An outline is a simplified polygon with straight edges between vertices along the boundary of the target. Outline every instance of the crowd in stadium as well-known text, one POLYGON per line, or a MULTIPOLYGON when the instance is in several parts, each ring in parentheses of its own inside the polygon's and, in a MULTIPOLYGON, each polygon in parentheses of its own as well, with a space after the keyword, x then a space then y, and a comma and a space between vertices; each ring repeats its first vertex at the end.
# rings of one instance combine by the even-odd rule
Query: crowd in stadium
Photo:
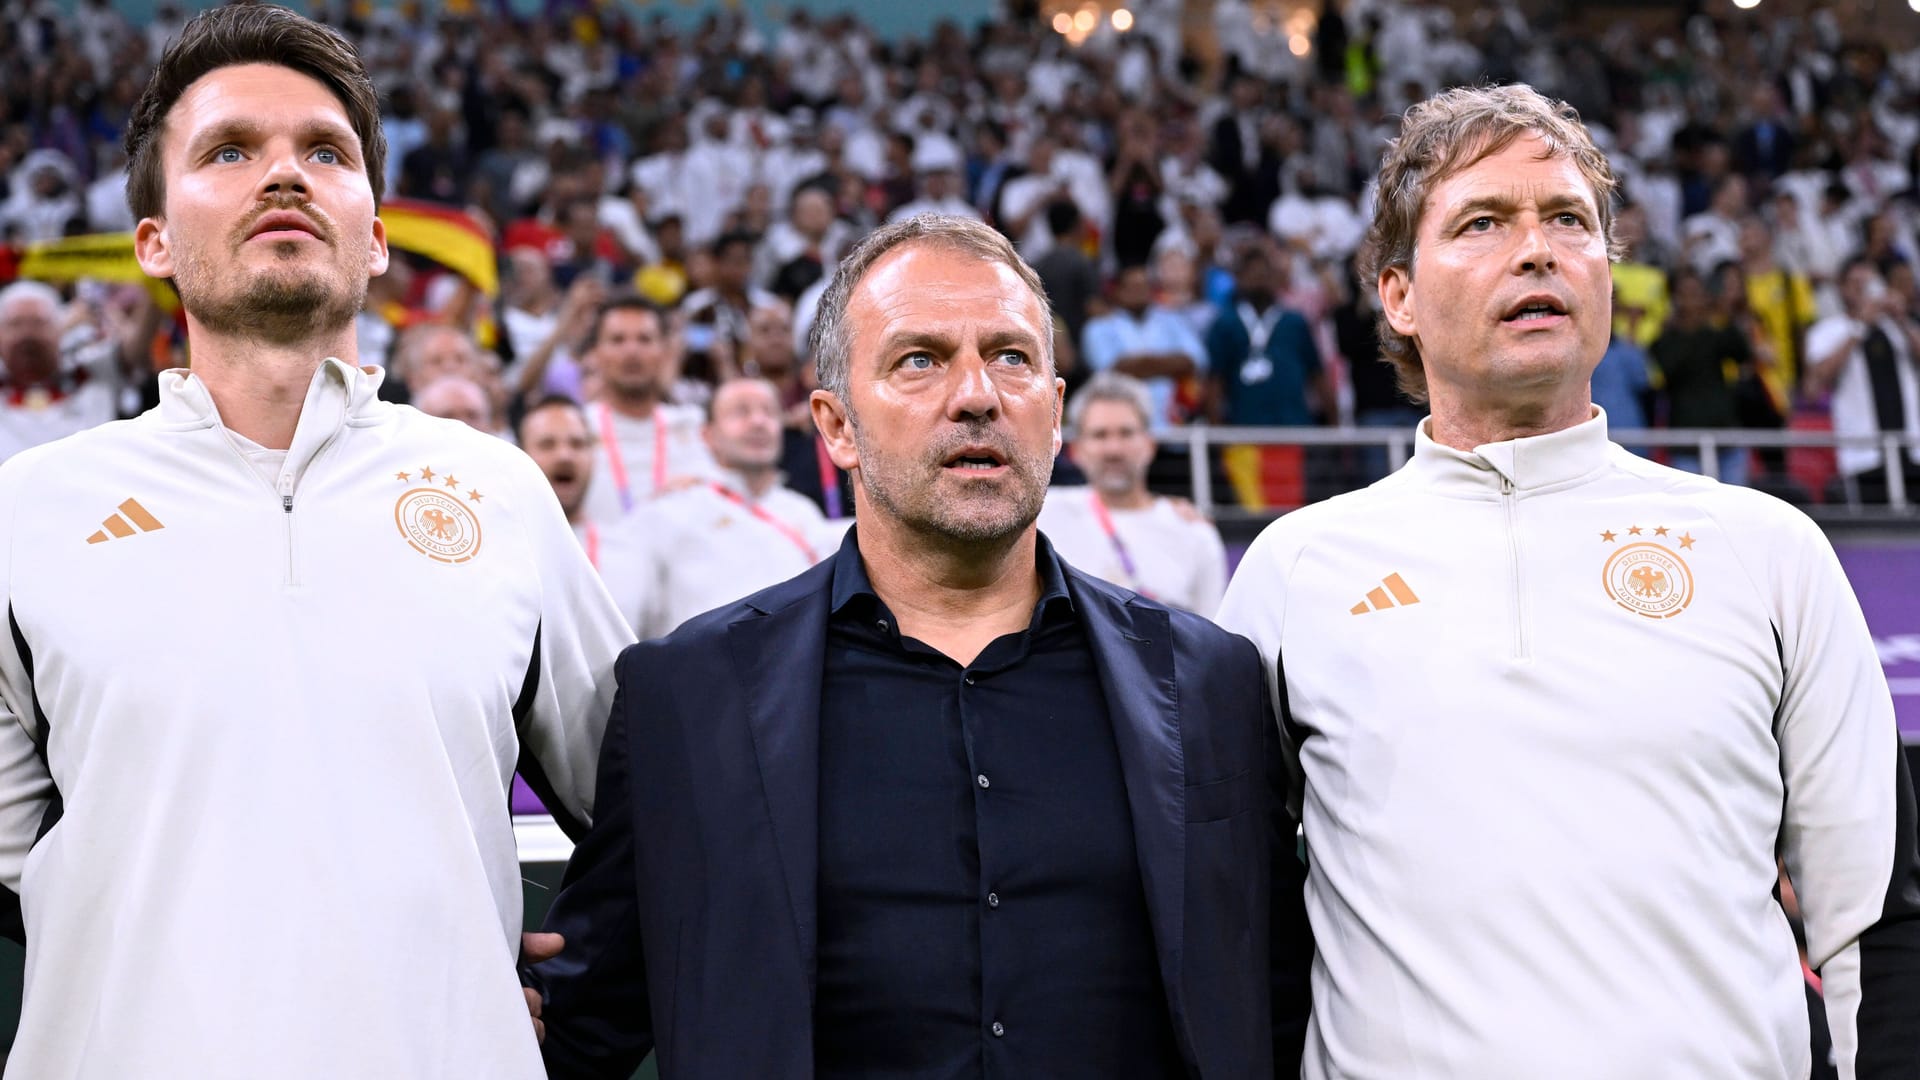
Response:
MULTIPOLYGON (((1258 9, 1232 2, 1215 5, 1220 63, 1181 53, 1178 5, 1142 4, 1128 33, 1105 21, 1077 46, 1036 19, 936 30, 928 41, 882 41, 848 16, 819 20, 800 9, 769 33, 736 14, 714 15, 690 32, 609 6, 515 20, 453 4, 431 18, 414 6, 320 13, 358 40, 384 97, 388 195, 462 207, 486 228, 506 270, 497 302, 417 257, 377 282, 361 332, 362 361, 390 364, 395 393, 422 390, 431 370, 413 326, 450 324, 475 344, 463 375, 479 387, 428 399, 504 432, 523 404, 543 395, 593 396, 580 339, 598 300, 631 289, 674 313, 675 402, 700 406, 726 374, 762 372, 777 383, 792 426, 805 429, 806 337, 814 304, 841 251, 877 223, 929 210, 982 217, 1013 238, 1050 288, 1069 386, 1107 369, 1146 379, 1157 432, 1182 423, 1408 425, 1420 415, 1376 357, 1373 301, 1353 281, 1352 258, 1367 218, 1370 176, 1405 104, 1444 84, 1522 79, 1573 104, 1600 135, 1624 186, 1615 343, 1593 387, 1614 428, 1829 427, 1842 434, 1920 433, 1914 333, 1920 300, 1913 270, 1920 58, 1844 36, 1833 14, 1718 22, 1703 16, 1648 44, 1629 22, 1598 36, 1566 26, 1529 26, 1512 4, 1460 19, 1441 3, 1357 3, 1320 17, 1300 58, 1258 9)), ((129 229, 119 136, 146 67, 183 17, 169 6, 140 28, 91 0, 67 18, 42 7, 0 26, 0 63, 12 74, 0 99, 0 239, 13 245, 129 229)), ((1862 446, 1829 458, 1723 449, 1718 474, 1801 498, 1886 499, 1885 456, 1862 446)), ((63 325, 102 337, 138 319, 139 291, 89 289, 63 325)), ((1348 487, 1385 469, 1379 451, 1336 481, 1348 487)), ((1698 454, 1675 450, 1670 462, 1698 470, 1698 454)), ((1243 503, 1264 504, 1256 482, 1239 488, 1243 503)), ((1266 458, 1268 469, 1299 469, 1299 458, 1266 458)), ((139 407, 133 394, 111 396, 115 412, 139 407)))

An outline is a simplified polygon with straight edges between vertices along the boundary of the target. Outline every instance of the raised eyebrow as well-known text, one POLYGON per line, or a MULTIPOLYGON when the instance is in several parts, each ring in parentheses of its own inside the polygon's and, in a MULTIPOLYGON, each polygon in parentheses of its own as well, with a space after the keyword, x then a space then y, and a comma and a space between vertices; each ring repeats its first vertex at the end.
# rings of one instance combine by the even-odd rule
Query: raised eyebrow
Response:
POLYGON ((983 340, 983 353, 990 354, 1013 349, 1037 356, 1042 347, 1042 343, 1031 334, 1024 331, 1005 331, 986 335, 983 340))
POLYGON ((954 343, 950 337, 937 332, 925 330, 903 330, 888 335, 882 342, 882 354, 889 357, 903 353, 911 347, 916 350, 925 350, 944 353, 952 351, 954 343))

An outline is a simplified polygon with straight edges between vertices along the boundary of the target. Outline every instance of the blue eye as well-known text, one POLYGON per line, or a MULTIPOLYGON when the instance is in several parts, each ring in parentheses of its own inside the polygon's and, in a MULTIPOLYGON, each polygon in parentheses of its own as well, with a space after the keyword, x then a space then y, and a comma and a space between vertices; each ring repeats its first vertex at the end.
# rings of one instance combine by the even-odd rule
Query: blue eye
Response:
POLYGON ((933 358, 930 353, 916 352, 903 357, 900 362, 901 366, 913 370, 927 370, 933 366, 933 358))
POLYGON ((241 160, 240 151, 234 147, 223 147, 215 152, 215 159, 222 162, 231 163, 241 160))
POLYGON ((314 156, 324 164, 332 165, 340 163, 340 156, 337 151, 330 148, 323 148, 316 151, 314 156))
POLYGON ((1025 365, 1028 361, 1027 355, 1016 350, 1006 350, 998 354, 997 359, 1007 362, 1011 365, 1025 365))
POLYGON ((1493 223, 1493 219, 1489 217, 1483 216, 1472 220, 1467 227, 1474 231, 1486 231, 1492 227, 1493 223))

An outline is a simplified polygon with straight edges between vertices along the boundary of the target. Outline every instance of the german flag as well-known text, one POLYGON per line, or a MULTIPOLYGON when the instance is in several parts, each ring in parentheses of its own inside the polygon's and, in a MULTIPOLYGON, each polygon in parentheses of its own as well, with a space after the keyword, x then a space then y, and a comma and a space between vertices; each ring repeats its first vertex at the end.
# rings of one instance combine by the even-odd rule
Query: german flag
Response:
MULTIPOLYGON (((409 199, 389 199, 379 215, 386 225, 389 247, 425 256, 461 275, 488 297, 498 296, 499 280, 494 245, 486 230, 475 218, 457 208, 409 199)), ((135 259, 133 233, 83 235, 32 245, 16 253, 0 247, 0 282, 13 277, 59 283, 86 280, 146 283, 157 300, 168 310, 177 310, 177 298, 164 282, 147 278, 135 259), (13 274, 3 273, 10 263, 13 274)))
POLYGON ((486 229, 474 217, 455 207, 412 199, 395 198, 385 201, 380 216, 385 224, 390 247, 424 256, 458 273, 488 297, 497 296, 499 288, 498 267, 494 244, 486 229))

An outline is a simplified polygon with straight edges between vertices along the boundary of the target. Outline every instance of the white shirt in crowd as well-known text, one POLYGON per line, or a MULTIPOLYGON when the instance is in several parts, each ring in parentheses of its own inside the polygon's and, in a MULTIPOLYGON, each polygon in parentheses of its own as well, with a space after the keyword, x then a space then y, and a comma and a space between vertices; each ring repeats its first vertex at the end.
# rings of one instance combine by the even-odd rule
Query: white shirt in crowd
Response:
POLYGON ((602 581, 629 629, 637 631, 642 621, 648 598, 645 579, 645 539, 640 531, 640 515, 631 515, 619 521, 605 524, 585 520, 572 526, 573 534, 602 581))
POLYGON ((644 544, 641 575, 645 610, 636 634, 643 640, 663 636, 691 618, 799 574, 835 551, 849 522, 827 520, 811 500, 785 487, 775 487, 754 501, 731 476, 726 482, 712 481, 673 491, 654 499, 636 512, 633 522, 644 544))
POLYGON ((584 507, 585 519, 606 525, 618 522, 673 479, 687 477, 706 479, 715 475, 716 466, 702 436, 704 416, 698 407, 668 404, 658 405, 649 419, 632 419, 599 402, 587 405, 586 414, 595 444, 593 469, 584 507), (655 427, 663 419, 665 427, 655 427))
MULTIPOLYGON (((1854 344, 1834 384, 1829 405, 1835 435, 1880 435, 1878 417, 1863 343, 1854 344)), ((1920 441, 1920 369, 1900 328, 1888 321, 1880 325, 1892 346, 1897 367, 1905 436, 1920 441)), ((1805 355, 1815 359, 1829 354, 1854 333, 1865 333, 1857 319, 1843 315, 1819 320, 1807 332, 1805 355)), ((1886 464, 1883 448, 1876 445, 1839 445, 1836 454, 1840 472, 1851 476, 1886 464)), ((1920 442, 1908 448, 1910 461, 1920 465, 1920 442)))
POLYGON ((1162 603, 1213 618, 1227 583, 1227 559, 1221 536, 1212 524, 1183 512, 1169 499, 1157 496, 1145 509, 1115 509, 1096 506, 1097 495, 1091 486, 1049 487, 1038 524, 1063 559, 1080 570, 1162 603), (1101 522, 1100 509, 1105 509, 1113 528, 1111 536, 1101 522))

